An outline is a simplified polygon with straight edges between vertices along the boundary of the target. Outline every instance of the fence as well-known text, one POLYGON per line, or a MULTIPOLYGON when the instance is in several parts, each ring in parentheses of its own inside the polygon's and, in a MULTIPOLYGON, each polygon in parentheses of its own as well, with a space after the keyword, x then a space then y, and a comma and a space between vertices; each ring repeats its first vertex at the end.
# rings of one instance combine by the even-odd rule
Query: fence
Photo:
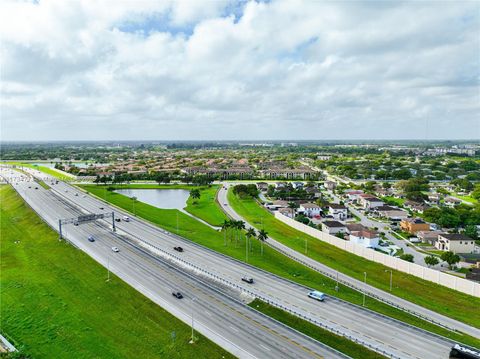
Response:
POLYGON ((432 269, 391 256, 339 238, 323 232, 299 222, 277 212, 276 211, 275 217, 286 224, 313 237, 346 251, 375 262, 380 263, 386 266, 394 269, 447 287, 473 296, 480 297, 480 283, 477 283, 432 269))

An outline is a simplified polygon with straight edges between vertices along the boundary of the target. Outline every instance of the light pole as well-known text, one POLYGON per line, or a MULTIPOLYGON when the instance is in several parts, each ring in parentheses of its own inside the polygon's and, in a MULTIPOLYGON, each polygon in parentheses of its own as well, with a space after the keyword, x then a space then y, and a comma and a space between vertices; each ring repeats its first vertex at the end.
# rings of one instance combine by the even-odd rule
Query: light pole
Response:
POLYGON ((308 239, 309 238, 305 237, 305 254, 307 254, 308 250, 308 239))
POLYGON ((337 270, 336 277, 336 284, 335 289, 338 293, 339 287, 339 273, 337 270))
POLYGON ((192 297, 191 301, 192 311, 191 316, 192 322, 192 326, 191 339, 190 344, 193 344, 194 342, 194 302, 196 298, 194 297, 192 297))
POLYGON ((132 198, 133 204, 133 208, 134 216, 136 216, 135 205, 135 203, 137 199, 137 197, 133 196, 132 198))
POLYGON ((393 275, 393 271, 391 270, 385 270, 385 272, 390 272, 390 291, 392 291, 392 285, 393 275))
POLYGON ((179 228, 179 222, 178 213, 178 209, 176 212, 176 230, 178 236, 179 228))
POLYGON ((250 237, 246 236, 245 235, 246 243, 246 263, 248 263, 248 238, 250 237))
MULTIPOLYGON (((366 293, 365 295, 366 288, 364 288, 363 293, 363 306, 365 306, 365 301, 366 297, 365 299, 366 293)), ((366 284, 367 277, 367 273, 365 271, 364 273, 364 283, 366 284)))
POLYGON ((110 277, 109 262, 109 256, 107 256, 107 280, 105 281, 109 282, 110 281, 110 277))

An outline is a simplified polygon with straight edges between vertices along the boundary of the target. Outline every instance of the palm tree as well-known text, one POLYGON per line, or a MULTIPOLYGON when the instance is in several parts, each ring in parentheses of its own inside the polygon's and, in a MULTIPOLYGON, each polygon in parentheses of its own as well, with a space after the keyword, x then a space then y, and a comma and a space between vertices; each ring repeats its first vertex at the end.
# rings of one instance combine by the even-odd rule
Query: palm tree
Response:
MULTIPOLYGON (((251 227, 251 228, 248 229, 246 233, 246 239, 250 241, 250 251, 252 250, 251 243, 251 238, 256 238, 257 235, 255 229, 251 227)), ((247 245, 248 247, 248 242, 247 245)))
POLYGON ((288 203, 288 208, 290 208, 292 213, 292 218, 294 218, 295 217, 294 212, 295 214, 295 209, 298 208, 298 204, 297 203, 292 201, 288 203))
POLYGON ((231 221, 226 219, 225 219, 221 227, 221 229, 224 233, 224 246, 227 246, 227 243, 226 238, 227 232, 231 225, 231 221))
POLYGON ((263 229, 259 231, 257 238, 260 240, 261 244, 261 253, 263 257, 263 246, 264 240, 265 242, 268 237, 268 233, 263 229))
POLYGON ((236 245, 238 245, 238 241, 242 230, 245 229, 245 222, 241 220, 237 220, 239 221, 233 221, 233 226, 236 231, 235 235, 236 245))

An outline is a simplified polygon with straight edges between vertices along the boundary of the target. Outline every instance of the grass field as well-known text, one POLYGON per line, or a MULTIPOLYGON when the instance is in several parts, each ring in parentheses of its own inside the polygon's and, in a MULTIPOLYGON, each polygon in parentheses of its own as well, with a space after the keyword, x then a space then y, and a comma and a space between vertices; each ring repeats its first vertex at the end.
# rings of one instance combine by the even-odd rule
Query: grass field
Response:
MULTIPOLYGON (((176 226, 176 220, 178 215, 179 226, 178 235, 217 251, 242 261, 246 260, 245 241, 243 236, 237 245, 232 239, 231 232, 227 237, 227 246, 224 245, 225 237, 222 233, 213 229, 183 213, 176 210, 160 209, 138 201, 135 206, 137 215, 173 233, 177 233, 176 226)), ((347 287, 340 285, 340 290, 336 293, 335 288, 336 282, 312 270, 265 246, 263 257, 261 253, 261 244, 256 240, 251 240, 252 250, 249 254, 248 263, 288 279, 295 281, 308 287, 318 289, 328 294, 339 297, 353 303, 360 305, 362 301, 362 294, 347 287)), ((373 310, 451 338, 475 346, 480 346, 480 340, 464 335, 452 333, 373 299, 368 298, 366 303, 367 307, 373 310)), ((132 212, 132 204, 129 198, 113 192, 107 192, 107 200, 113 204, 128 211, 132 212)), ((103 198, 104 190, 97 186, 82 186, 94 195, 103 198)), ((388 284, 388 274, 385 274, 385 280, 388 284)))
MULTIPOLYGON (((362 280, 366 271, 368 283, 374 286, 389 291, 389 273, 384 271, 390 268, 339 249, 293 228, 278 220, 269 212, 252 199, 240 199, 230 190, 228 194, 229 203, 236 212, 257 228, 264 227, 271 237, 288 246, 300 252, 304 252, 305 240, 308 239, 308 256, 335 269, 352 277, 362 280)), ((393 294, 445 315, 480 328, 480 298, 470 296, 398 271, 393 271, 393 294)))
POLYGON ((36 215, 9 186, 0 186, 1 240, 1 292, 0 331, 8 336, 32 358, 188 358, 192 357, 211 358, 232 357, 228 353, 198 333, 199 340, 195 345, 188 344, 190 337, 190 327, 177 319, 113 275, 111 282, 105 282, 106 271, 90 257, 66 243, 58 241, 58 235, 43 222, 36 215), (175 343, 171 336, 174 331, 176 335, 175 343))
POLYGON ((345 338, 338 335, 334 334, 311 323, 270 305, 260 300, 256 299, 248 305, 249 306, 295 329, 300 332, 321 342, 355 359, 368 359, 385 358, 385 357, 345 338))
POLYGON ((48 190, 49 188, 50 190, 50 186, 48 185, 43 181, 38 181, 38 184, 43 187, 43 188, 48 190))

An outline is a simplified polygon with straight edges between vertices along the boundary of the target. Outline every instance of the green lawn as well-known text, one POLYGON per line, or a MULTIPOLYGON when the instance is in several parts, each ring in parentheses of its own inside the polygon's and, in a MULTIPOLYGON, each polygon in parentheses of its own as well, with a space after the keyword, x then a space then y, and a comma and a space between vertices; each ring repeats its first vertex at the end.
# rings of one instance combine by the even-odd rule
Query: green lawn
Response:
POLYGON ((458 198, 465 201, 473 204, 477 204, 478 202, 478 200, 477 200, 471 196, 465 196, 459 195, 455 193, 453 195, 458 198))
POLYGON ((6 164, 14 165, 19 166, 35 169, 49 175, 62 180, 70 180, 75 177, 72 175, 65 175, 60 172, 45 166, 34 165, 30 163, 12 162, 6 162, 6 164))
POLYGON ((405 201, 406 200, 402 198, 398 198, 391 196, 383 196, 381 199, 387 204, 393 205, 397 206, 402 207, 405 201))
POLYGON ((224 212, 220 209, 216 202, 216 194, 219 188, 218 184, 213 186, 200 188, 201 198, 194 201, 190 196, 187 202, 187 206, 185 210, 197 217, 202 219, 208 223, 215 226, 221 226, 224 220, 228 219, 224 212))
POLYGON ((195 345, 188 344, 190 336, 190 327, 174 317, 115 276, 109 283, 105 282, 106 270, 85 254, 65 242, 58 241, 58 235, 47 226, 23 201, 10 186, 0 186, 1 240, 0 244, 1 256, 0 298, 2 303, 0 311, 1 324, 0 331, 32 358, 186 358, 195 357, 210 358, 232 357, 228 353, 201 335, 195 345), (174 343, 171 336, 173 331, 177 335, 174 343))
POLYGON ((49 186, 43 181, 38 181, 38 184, 43 187, 43 188, 48 190, 49 188, 50 190, 50 186, 49 186))
MULTIPOLYGON (((341 272, 363 281, 364 272, 367 272, 368 283, 383 290, 389 291, 389 273, 384 272, 388 267, 349 253, 298 231, 278 220, 269 212, 252 199, 240 199, 230 190, 228 194, 229 203, 236 212, 257 228, 264 227, 271 237, 296 250, 303 253, 306 239, 308 239, 308 256, 341 272)), ((480 327, 480 298, 461 293, 436 284, 402 272, 393 271, 394 282, 393 294, 420 305, 477 327, 480 327)))
MULTIPOLYGON (((225 247, 225 235, 217 231, 181 212, 176 210, 161 209, 138 201, 135 206, 137 215, 176 234, 176 220, 178 214, 179 227, 178 234, 185 238, 242 261, 246 259, 246 247, 244 237, 236 244, 232 233, 228 234, 225 247)), ((252 250, 249 254, 248 263, 288 279, 295 281, 308 287, 318 289, 328 294, 336 296, 358 305, 362 304, 362 294, 340 284, 340 290, 336 293, 335 288, 336 282, 307 267, 300 264, 270 248, 264 245, 264 255, 261 254, 261 244, 256 240, 251 241, 252 250)), ((452 333, 373 299, 368 298, 366 306, 373 310, 454 339, 476 346, 480 346, 480 341, 468 336, 452 333)), ((107 192, 107 201, 132 213, 132 202, 128 197, 112 192, 107 192)), ((91 193, 101 198, 104 196, 104 190, 99 186, 81 186, 91 193)), ((385 282, 389 283, 389 274, 383 272, 385 282)))
POLYGON ((345 338, 341 336, 334 334, 311 323, 270 305, 260 300, 256 299, 248 305, 253 308, 303 333, 308 336, 313 338, 355 359, 366 359, 385 358, 385 357, 345 338))

